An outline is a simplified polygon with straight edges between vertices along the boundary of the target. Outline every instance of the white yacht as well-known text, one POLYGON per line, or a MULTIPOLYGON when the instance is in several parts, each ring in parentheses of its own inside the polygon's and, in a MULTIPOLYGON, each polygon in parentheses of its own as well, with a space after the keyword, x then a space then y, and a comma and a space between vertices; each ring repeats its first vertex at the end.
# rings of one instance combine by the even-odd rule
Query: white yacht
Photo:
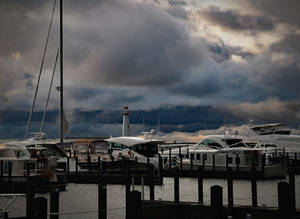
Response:
POLYGON ((36 175, 37 173, 37 159, 35 158, 31 158, 30 152, 24 147, 17 147, 9 146, 1 143, 0 148, 0 168, 2 168, 3 173, 4 177, 9 175, 9 161, 11 164, 11 175, 14 176, 25 176, 26 174, 26 164, 30 162, 31 168, 31 175, 36 175))
MULTIPOLYGON (((204 164, 210 169, 212 169, 213 165, 216 170, 226 169, 226 159, 228 159, 228 166, 234 167, 236 168, 238 166, 243 169, 252 167, 252 163, 257 166, 262 166, 262 155, 265 154, 266 156, 266 161, 265 165, 277 165, 274 159, 272 159, 273 152, 283 153, 282 148, 277 148, 276 145, 263 143, 256 144, 252 147, 243 142, 244 138, 235 136, 217 135, 210 135, 207 136, 197 144, 190 147, 187 158, 182 160, 183 165, 186 168, 190 167, 191 160, 194 166, 199 166, 204 164)), ((177 159, 177 166, 180 166, 180 161, 181 160, 177 159)))
POLYGON ((289 152, 300 152, 300 135, 297 135, 291 134, 291 131, 285 124, 281 123, 274 123, 272 124, 268 124, 251 126, 249 127, 251 132, 253 133, 248 136, 248 140, 250 140, 260 142, 268 142, 276 144, 276 145, 281 147, 285 147, 286 151, 289 152))
POLYGON ((110 147, 112 151, 112 154, 115 159, 122 159, 122 157, 126 159, 133 160, 137 159, 139 163, 147 163, 147 159, 149 158, 150 163, 157 167, 159 162, 158 144, 165 142, 161 140, 144 137, 135 137, 123 136, 121 137, 112 137, 106 140, 106 141, 110 143, 110 147))

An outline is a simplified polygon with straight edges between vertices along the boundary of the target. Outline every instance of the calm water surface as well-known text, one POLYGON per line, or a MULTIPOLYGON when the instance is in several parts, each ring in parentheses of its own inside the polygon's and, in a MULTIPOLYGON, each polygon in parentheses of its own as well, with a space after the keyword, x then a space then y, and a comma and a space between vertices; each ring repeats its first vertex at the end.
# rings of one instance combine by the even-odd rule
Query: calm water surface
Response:
MULTIPOLYGON (((60 205, 61 219, 71 219, 88 218, 95 219, 97 218, 98 192, 98 185, 74 184, 70 184, 66 187, 66 191, 60 193, 60 205)), ((121 219, 125 218, 125 186, 117 185, 107 185, 108 201, 108 218, 113 219, 121 219)), ((273 180, 271 181, 258 181, 257 187, 258 191, 258 204, 261 205, 277 207, 277 183, 282 180, 273 180)), ((248 181, 242 181, 234 181, 234 204, 251 205, 251 183, 248 181)), ((197 201, 197 179, 182 178, 180 181, 180 201, 197 201)), ((164 178, 164 186, 155 186, 155 200, 173 200, 173 178, 164 178)), ((206 204, 210 204, 210 187, 214 185, 219 185, 223 187, 224 204, 227 204, 227 184, 226 180, 216 179, 208 179, 204 181, 204 200, 206 204)), ((10 216, 20 216, 25 215, 25 198, 20 197, 9 207, 10 216)), ((300 176, 296 176, 296 205, 299 210, 300 208, 300 176)), ((149 199, 149 188, 145 186, 145 199, 149 199)), ((1 197, 1 208, 9 199, 1 197)), ((137 190, 141 191, 141 186, 135 186, 137 190)), ((39 195, 45 197, 49 198, 49 195, 39 195)))

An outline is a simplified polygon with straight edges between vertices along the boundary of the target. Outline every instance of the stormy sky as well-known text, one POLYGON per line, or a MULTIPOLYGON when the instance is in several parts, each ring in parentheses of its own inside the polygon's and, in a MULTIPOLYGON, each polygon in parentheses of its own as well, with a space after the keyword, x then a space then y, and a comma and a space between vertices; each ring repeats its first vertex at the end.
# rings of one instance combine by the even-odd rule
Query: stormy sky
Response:
MULTIPOLYGON (((300 118, 300 14, 300 0, 292 0, 165 0, 64 0, 64 58, 65 108, 70 110, 75 109, 118 109, 125 105, 135 109, 148 109, 172 105, 212 105, 244 116, 280 116, 284 113, 291 118, 300 118)), ((55 0, 0 0, 0 7, 0 110, 30 110, 52 11, 55 0)), ((37 102, 37 109, 42 109, 45 103, 57 49, 59 45, 59 0, 57 3, 37 102)), ((54 88, 49 108, 56 109, 59 103, 59 94, 54 88)), ((59 67, 55 74, 54 87, 59 86, 59 67)))

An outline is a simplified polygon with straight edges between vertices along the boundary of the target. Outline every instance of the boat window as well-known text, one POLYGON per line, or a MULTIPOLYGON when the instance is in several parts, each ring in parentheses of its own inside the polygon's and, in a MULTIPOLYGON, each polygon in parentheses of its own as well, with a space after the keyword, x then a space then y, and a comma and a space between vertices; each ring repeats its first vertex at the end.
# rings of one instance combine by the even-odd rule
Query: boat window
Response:
POLYGON ((158 154, 158 148, 157 144, 149 143, 147 144, 141 144, 135 145, 132 147, 131 148, 132 150, 137 152, 138 153, 147 157, 152 157, 157 154, 158 154))
POLYGON ((200 145, 209 147, 215 149, 222 149, 223 147, 218 143, 210 139, 204 139, 204 140, 200 142, 200 145))
POLYGON ((229 145, 230 148, 241 147, 245 147, 246 145, 242 142, 238 142, 238 143, 231 145, 229 145))
POLYGON ((200 154, 199 153, 197 154, 196 155, 197 160, 200 160, 201 158, 200 154))
POLYGON ((126 146, 118 143, 111 143, 111 147, 114 148, 119 149, 123 149, 128 148, 126 146))
POLYGON ((229 146, 234 145, 242 141, 241 139, 222 139, 223 143, 224 142, 229 146))

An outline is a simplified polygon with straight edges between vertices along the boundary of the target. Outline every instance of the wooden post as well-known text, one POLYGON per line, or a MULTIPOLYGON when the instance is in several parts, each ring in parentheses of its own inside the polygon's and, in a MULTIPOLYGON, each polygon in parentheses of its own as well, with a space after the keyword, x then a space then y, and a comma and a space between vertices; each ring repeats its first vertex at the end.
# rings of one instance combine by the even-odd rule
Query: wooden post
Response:
POLYGON ((154 169, 152 165, 149 169, 150 182, 150 186, 149 190, 150 194, 150 200, 154 200, 155 198, 154 183, 154 169))
POLYGON ((190 154, 190 169, 192 172, 193 168, 193 162, 194 154, 190 154))
POLYGON ((26 176, 28 182, 30 179, 30 166, 28 161, 26 161, 25 165, 26 163, 26 176))
POLYGON ((178 167, 175 168, 174 183, 174 199, 175 203, 179 203, 179 198, 180 200, 179 193, 179 178, 178 171, 178 167))
POLYGON ((202 164, 203 172, 205 169, 206 156, 208 155, 204 154, 203 153, 202 160, 202 164))
POLYGON ((52 188, 50 194, 50 210, 51 216, 50 214, 50 219, 59 219, 59 189, 55 188, 52 188))
POLYGON ((12 190, 12 163, 9 159, 8 164, 8 180, 10 189, 12 190))
POLYGON ((215 171, 215 154, 212 155, 213 163, 213 171, 215 171))
POLYGON ((288 183, 286 182, 281 182, 279 183, 278 184, 278 207, 279 219, 290 219, 291 217, 291 213, 290 192, 290 187, 288 183))
POLYGON ((233 212, 232 212, 234 204, 233 201, 233 185, 232 172, 232 168, 230 167, 228 167, 227 176, 227 180, 228 196, 228 205, 229 215, 233 216, 232 215, 233 212))
POLYGON ((212 186, 210 190, 211 192, 211 217, 209 218, 216 219, 223 219, 223 194, 222 187, 217 185, 213 186, 212 186))
POLYGON ((296 153, 295 151, 294 158, 295 164, 297 160, 297 151, 296 153))
POLYGON ((228 154, 226 154, 226 170, 228 170, 229 163, 228 158, 228 154))
POLYGON ((296 202, 295 185, 295 175, 294 168, 289 168, 288 173, 289 179, 289 183, 290 189, 289 187, 290 195, 290 203, 291 215, 293 215, 296 211, 296 202))
POLYGON ((75 160, 75 171, 77 175, 78 173, 78 157, 76 155, 75 160))
POLYGON ((187 152, 186 156, 188 159, 189 152, 189 148, 187 148, 187 152))
POLYGON ((144 178, 142 175, 141 180, 141 194, 142 196, 141 197, 143 201, 144 199, 144 178))
POLYGON ((262 172, 264 173, 265 166, 266 162, 266 154, 264 154, 266 153, 262 154, 262 172))
POLYGON ((97 159, 98 167, 98 174, 100 178, 101 175, 101 160, 99 156, 98 157, 98 161, 97 159))
POLYGON ((126 205, 126 219, 141 219, 142 217, 142 208, 141 197, 141 193, 138 191, 131 191, 128 195, 128 197, 126 205))
POLYGON ((67 173, 71 172, 70 171, 70 159, 68 155, 67 157, 67 173))
POLYGON ((180 165, 180 169, 182 172, 183 168, 182 158, 183 156, 181 151, 181 147, 179 147, 179 151, 180 165))
POLYGON ((28 182, 27 183, 26 187, 27 186, 26 203, 26 217, 31 218, 33 217, 33 213, 34 197, 34 188, 32 184, 28 182))
POLYGON ((32 211, 33 213, 33 219, 47 219, 47 198, 42 197, 38 197, 33 199, 32 211))
POLYGON ((162 158, 160 154, 159 155, 159 161, 158 170, 158 174, 159 178, 161 175, 163 166, 162 165, 162 158))
POLYGON ((236 170, 239 171, 240 163, 240 159, 239 154, 236 154, 235 162, 236 164, 236 170))
POLYGON ((91 158, 89 152, 89 150, 87 154, 88 158, 87 156, 88 166, 88 170, 90 174, 91 172, 91 158))
POLYGON ((107 185, 102 183, 99 183, 98 186, 98 218, 101 219, 106 219, 107 217, 107 185))
POLYGON ((200 165, 199 169, 198 182, 198 202, 203 205, 203 174, 202 176, 203 172, 203 169, 200 165))
POLYGON ((3 182, 4 174, 4 162, 5 161, 1 160, 1 174, 0 181, 3 182))
POLYGON ((169 148, 169 169, 171 169, 172 165, 171 152, 171 148, 169 148))
POLYGON ((257 168, 253 167, 251 169, 251 184, 252 200, 252 207, 257 207, 257 182, 256 173, 256 169, 257 168))

